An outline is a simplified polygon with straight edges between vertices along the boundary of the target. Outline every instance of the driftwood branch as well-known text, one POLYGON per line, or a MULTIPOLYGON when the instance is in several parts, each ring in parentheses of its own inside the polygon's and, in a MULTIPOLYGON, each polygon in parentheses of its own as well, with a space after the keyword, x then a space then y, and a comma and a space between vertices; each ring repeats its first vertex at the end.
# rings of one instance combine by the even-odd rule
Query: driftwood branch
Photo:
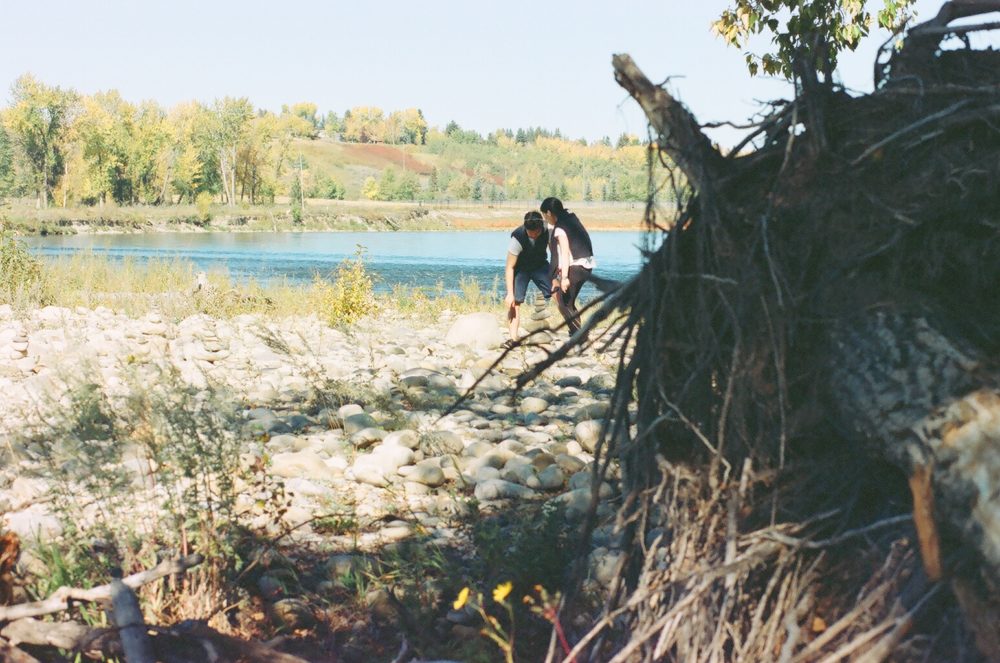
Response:
POLYGON ((22 643, 39 646, 49 646, 67 650, 77 650, 86 642, 95 638, 106 630, 93 628, 74 622, 46 622, 33 618, 27 618, 14 621, 7 625, 0 631, 0 635, 15 645, 22 643))
POLYGON ((125 658, 129 663, 154 663, 155 659, 151 645, 146 632, 146 627, 139 602, 133 591, 119 579, 111 582, 111 597, 114 623, 118 627, 125 658))
MULTIPOLYGON (((19 619, 56 613, 68 609, 73 601, 84 602, 108 601, 112 599, 112 585, 111 583, 88 589, 62 587, 58 589, 48 598, 40 601, 0 607, 0 622, 7 622, 19 619)), ((162 562, 155 567, 129 576, 120 581, 133 590, 163 577, 180 573, 201 563, 204 558, 200 553, 162 562)))
POLYGON ((691 185, 700 192, 712 188, 712 183, 718 181, 727 168, 724 158, 712 145, 691 113, 662 87, 652 83, 627 54, 615 54, 612 59, 616 80, 641 106, 650 123, 659 134, 660 146, 684 173, 691 185))
MULTIPOLYGON (((200 624, 185 624, 171 627, 146 626, 143 630, 149 633, 148 640, 154 657, 148 660, 164 659, 165 654, 173 654, 173 660, 185 660, 184 655, 177 659, 181 643, 197 647, 192 651, 206 652, 203 660, 235 660, 264 663, 304 663, 302 658, 275 650, 266 644, 243 640, 222 634, 207 626, 200 624)), ((105 655, 120 656, 122 652, 118 639, 113 637, 114 629, 92 628, 76 622, 64 622, 54 623, 33 619, 22 619, 7 625, 0 634, 14 645, 21 644, 56 647, 70 651, 99 652, 105 655)), ((201 660, 188 654, 194 660, 201 660)))
POLYGON ((32 656, 4 641, 0 640, 0 661, 7 663, 40 663, 39 660, 32 656))

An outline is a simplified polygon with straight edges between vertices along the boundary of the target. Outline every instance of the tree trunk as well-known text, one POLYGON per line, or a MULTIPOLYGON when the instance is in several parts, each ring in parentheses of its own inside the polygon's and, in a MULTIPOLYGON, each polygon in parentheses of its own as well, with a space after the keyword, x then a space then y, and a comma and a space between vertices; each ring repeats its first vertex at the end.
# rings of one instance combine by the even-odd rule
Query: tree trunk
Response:
MULTIPOLYGON (((902 87, 895 96, 856 100, 832 94, 818 101, 824 107, 806 119, 796 115, 799 101, 761 123, 762 148, 749 156, 724 158, 715 151, 692 115, 664 89, 651 83, 626 55, 613 60, 617 81, 635 97, 658 135, 658 148, 672 159, 697 194, 635 285, 636 299, 644 307, 634 355, 646 361, 618 378, 638 395, 638 438, 664 441, 622 445, 622 470, 633 494, 655 484, 654 451, 696 464, 708 456, 731 467, 752 458, 783 468, 786 439, 798 432, 790 421, 812 407, 874 457, 891 463, 909 478, 915 525, 926 576, 950 582, 983 655, 1000 661, 1000 371, 997 366, 996 227, 1000 202, 995 185, 1000 143, 993 128, 998 81, 979 81, 982 89, 961 105, 942 95, 929 107, 902 87), (796 145, 794 125, 815 121, 825 118, 821 140, 808 134, 796 145)), ((931 63, 933 74, 994 71, 990 51, 980 61, 931 63)), ((921 77, 920 99, 937 80, 921 77)))
POLYGON ((969 345, 942 331, 942 327, 926 316, 885 310, 837 328, 833 337, 828 398, 840 428, 852 432, 874 456, 888 460, 910 477, 914 514, 925 572, 934 581, 948 573, 976 635, 981 652, 1000 661, 1000 439, 1000 398, 986 358, 978 356, 969 345), (942 559, 954 560, 952 569, 942 569, 942 559))

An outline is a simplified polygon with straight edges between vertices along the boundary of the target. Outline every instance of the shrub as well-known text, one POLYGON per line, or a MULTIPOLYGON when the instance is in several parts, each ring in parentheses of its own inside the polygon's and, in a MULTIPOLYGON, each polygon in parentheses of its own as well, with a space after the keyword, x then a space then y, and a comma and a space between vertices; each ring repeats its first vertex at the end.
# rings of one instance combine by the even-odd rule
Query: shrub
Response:
MULTIPOLYGON (((196 389, 185 383, 175 368, 164 368, 151 375, 148 367, 126 374, 126 395, 110 396, 107 388, 97 383, 69 380, 70 387, 58 401, 49 403, 39 425, 25 428, 13 444, 22 450, 33 473, 47 480, 54 512, 65 530, 59 549, 41 557, 52 576, 60 575, 82 585, 104 581, 108 566, 119 566, 126 574, 156 564, 157 558, 191 552, 204 553, 207 562, 188 575, 192 592, 199 592, 200 600, 190 602, 188 617, 207 617, 233 598, 230 581, 247 556, 246 538, 256 515, 263 515, 270 523, 277 524, 286 505, 280 486, 267 476, 262 465, 241 461, 241 453, 254 445, 253 434, 242 426, 239 403, 219 388, 196 389)), ((36 593, 40 595, 52 589, 46 577, 37 581, 36 593)), ((177 612, 179 602, 161 609, 177 612)), ((153 586, 142 591, 157 592, 153 586)))
POLYGON ((213 199, 212 195, 206 191, 202 191, 196 195, 195 203, 198 213, 199 219, 204 223, 209 223, 212 219, 211 204, 212 206, 213 199))
POLYGON ((44 274, 41 262, 31 254, 23 243, 17 240, 5 230, 0 229, 0 302, 11 303, 24 297, 36 295, 43 281, 44 274))
POLYGON ((364 258, 365 248, 358 245, 354 258, 343 261, 334 271, 332 283, 317 276, 313 284, 313 297, 322 317, 331 325, 349 324, 366 315, 376 312, 378 307, 374 294, 374 278, 365 267, 364 258))

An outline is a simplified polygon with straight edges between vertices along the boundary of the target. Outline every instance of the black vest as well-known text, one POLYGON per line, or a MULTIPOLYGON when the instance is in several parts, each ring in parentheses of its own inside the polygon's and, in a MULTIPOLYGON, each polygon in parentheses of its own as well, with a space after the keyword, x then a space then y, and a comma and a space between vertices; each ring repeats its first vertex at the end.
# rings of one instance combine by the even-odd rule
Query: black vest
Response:
POLYGON ((555 224, 555 228, 561 228, 566 233, 573 259, 576 260, 593 256, 593 252, 591 240, 588 232, 575 214, 570 212, 565 212, 559 215, 555 224))
POLYGON ((545 228, 540 235, 533 242, 528 236, 524 226, 519 226, 510 235, 520 243, 522 250, 518 256, 514 267, 516 272, 532 271, 547 265, 547 254, 548 232, 545 228))

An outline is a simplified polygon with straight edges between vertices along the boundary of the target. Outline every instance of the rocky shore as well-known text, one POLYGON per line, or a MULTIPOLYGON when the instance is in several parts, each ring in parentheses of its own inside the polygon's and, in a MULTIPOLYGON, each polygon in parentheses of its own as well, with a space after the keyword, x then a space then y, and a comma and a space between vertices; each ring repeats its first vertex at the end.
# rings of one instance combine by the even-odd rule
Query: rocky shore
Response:
MULTIPOLYGON (((241 440, 240 463, 259 465, 291 498, 278 523, 268 522, 269 514, 258 514, 259 527, 291 527, 290 538, 320 544, 333 555, 331 564, 419 534, 424 540, 459 546, 456 518, 471 510, 505 509, 526 501, 559 505, 565 518, 576 522, 590 505, 593 453, 613 387, 614 351, 571 357, 515 397, 510 393, 514 377, 541 356, 542 350, 516 349, 474 387, 473 395, 454 412, 443 414, 500 356, 504 322, 491 313, 445 314, 431 324, 387 312, 344 329, 333 329, 312 316, 274 320, 249 315, 222 320, 200 315, 173 322, 153 313, 137 320, 107 309, 44 308, 19 316, 8 307, 0 308, 0 432, 10 461, 0 474, 0 506, 4 527, 25 539, 57 539, 64 529, 46 496, 51 486, 37 472, 42 451, 27 431, 44 431, 53 411, 71 406, 66 394, 79 384, 96 385, 113 403, 172 374, 197 400, 224 391, 237 406, 233 433, 241 440), (331 532, 315 525, 332 512, 359 525, 349 534, 331 532)), ((595 573, 604 582, 613 567, 610 526, 598 530, 593 558, 595 573)), ((120 469, 139 486, 155 468, 139 453, 123 453, 120 469)), ((237 505, 252 512, 257 498, 251 486, 241 486, 237 505)), ((553 309, 536 309, 528 326, 543 326, 553 309)), ((616 487, 606 483, 598 489, 606 502, 614 499, 616 487)), ((600 513, 610 514, 611 505, 604 502, 600 513)))

